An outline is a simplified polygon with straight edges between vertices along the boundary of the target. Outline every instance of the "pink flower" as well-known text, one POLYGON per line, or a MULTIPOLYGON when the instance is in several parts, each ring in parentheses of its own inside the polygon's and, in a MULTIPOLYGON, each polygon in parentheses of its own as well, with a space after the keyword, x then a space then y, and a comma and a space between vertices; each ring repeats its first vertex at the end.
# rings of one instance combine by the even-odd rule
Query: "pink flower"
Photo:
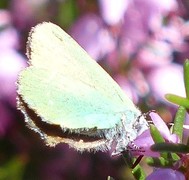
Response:
POLYGON ((91 14, 86 15, 79 18, 72 27, 70 31, 71 36, 92 56, 95 60, 98 60, 109 53, 115 49, 115 42, 113 38, 110 33, 104 25, 101 19, 96 15, 91 13, 91 14))
POLYGON ((185 96, 185 92, 183 80, 183 73, 182 66, 174 63, 171 63, 171 64, 158 67, 148 74, 148 81, 151 85, 152 89, 154 93, 157 98, 159 97, 161 101, 163 101, 165 100, 164 96, 166 95, 164 94, 170 93, 182 96, 185 96))
POLYGON ((17 52, 16 48, 18 47, 18 35, 16 30, 12 26, 11 28, 10 20, 8 17, 9 13, 7 11, 6 17, 4 11, 0 11, 0 18, 1 22, 3 22, 0 26, 2 29, 0 32, 0 116, 0 136, 2 136, 6 134, 8 127, 12 126, 13 124, 13 113, 11 109, 16 107, 16 86, 15 82, 16 82, 19 71, 26 66, 26 62, 23 56, 17 52))
MULTIPOLYGON (((159 153, 151 151, 150 147, 154 144, 154 142, 151 136, 149 128, 134 140, 134 144, 139 147, 140 147, 140 151, 136 152, 134 152, 134 154, 138 154, 142 155, 155 157, 159 156, 159 153)), ((180 142, 179 137, 175 134, 171 134, 170 131, 165 123, 157 113, 152 112, 149 114, 154 124, 161 134, 163 138, 164 138, 166 142, 178 143, 180 142)))
POLYGON ((99 0, 100 9, 101 11, 102 17, 107 24, 111 25, 115 25, 119 23, 120 23, 120 22, 124 17, 124 15, 126 11, 130 0, 116 0, 118 1, 112 0, 99 0))

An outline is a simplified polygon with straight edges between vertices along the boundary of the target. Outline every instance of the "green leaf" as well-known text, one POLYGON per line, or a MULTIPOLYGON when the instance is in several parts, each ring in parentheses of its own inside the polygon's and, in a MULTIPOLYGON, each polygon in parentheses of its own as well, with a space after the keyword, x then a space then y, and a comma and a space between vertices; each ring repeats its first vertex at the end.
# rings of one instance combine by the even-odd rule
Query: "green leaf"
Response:
POLYGON ((5 9, 9 7, 10 2, 6 0, 1 0, 0 3, 0 7, 1 9, 5 9))
POLYGON ((165 97, 167 100, 175 104, 185 107, 187 109, 189 109, 189 99, 182 97, 172 94, 166 94, 165 97))
POLYGON ((163 168, 168 167, 172 167, 174 162, 176 161, 173 161, 167 160, 161 157, 157 158, 148 157, 150 158, 146 158, 146 161, 149 166, 158 167, 165 167, 163 168))
POLYGON ((186 96, 188 100, 189 98, 189 60, 187 59, 184 64, 184 80, 185 86, 186 96))
MULTIPOLYGON (((159 131, 155 126, 151 124, 150 127, 150 131, 152 138, 155 143, 160 143, 165 142, 164 138, 162 137, 159 131)), ((161 155, 163 158, 167 159, 167 153, 162 152, 161 155)))
POLYGON ((173 133, 178 135, 182 143, 183 128, 183 126, 185 119, 186 113, 186 109, 182 106, 181 105, 178 109, 174 120, 173 133))
POLYGON ((189 153, 189 146, 188 146, 184 144, 165 143, 157 143, 153 145, 152 144, 151 148, 153 151, 164 152, 168 152, 181 153, 185 153, 183 154, 189 153))
POLYGON ((164 138, 162 137, 159 131, 154 125, 150 124, 150 132, 153 139, 155 143, 165 142, 164 138))
POLYGON ((140 165, 138 163, 133 169, 133 166, 136 162, 137 160, 138 159, 133 157, 131 152, 129 151, 127 151, 123 153, 122 156, 126 164, 129 168, 131 170, 132 168, 132 173, 135 178, 135 179, 140 180, 145 180, 146 175, 145 174, 145 173, 140 165))
POLYGON ((138 165, 132 170, 132 172, 136 180, 145 180, 146 179, 146 175, 144 171, 141 167, 142 166, 138 165))
POLYGON ((22 158, 23 157, 13 157, 13 158, 9 160, 9 161, 4 164, 1 164, 0 169, 0 179, 3 180, 7 180, 11 179, 18 180, 22 180, 23 178, 25 163, 22 158))
POLYGON ((181 158, 175 153, 171 153, 172 157, 172 159, 175 161, 177 161, 181 158))
POLYGON ((68 0, 70 1, 64 1, 59 3, 58 16, 57 16, 59 24, 60 25, 63 27, 69 27, 73 22, 76 18, 78 13, 77 5, 76 1, 72 0, 68 0))

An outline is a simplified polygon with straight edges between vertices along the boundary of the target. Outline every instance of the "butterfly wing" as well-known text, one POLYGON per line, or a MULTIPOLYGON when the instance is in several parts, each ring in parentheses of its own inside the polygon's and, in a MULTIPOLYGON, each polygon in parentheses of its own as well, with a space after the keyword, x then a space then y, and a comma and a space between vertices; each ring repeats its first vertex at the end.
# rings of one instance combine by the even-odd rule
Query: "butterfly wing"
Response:
MULTIPOLYGON (((140 112, 120 88, 116 82, 84 51, 74 40, 59 27, 51 23, 42 23, 33 28, 30 34, 27 47, 27 55, 29 59, 29 67, 22 71, 20 74, 18 82, 18 93, 24 102, 40 116, 45 121, 51 124, 57 124, 63 127, 72 129, 79 128, 90 128, 107 129, 115 127, 116 124, 119 124, 123 112, 129 112, 131 111, 138 116, 140 112)), ((135 121, 135 118, 128 118, 128 123, 135 121)))

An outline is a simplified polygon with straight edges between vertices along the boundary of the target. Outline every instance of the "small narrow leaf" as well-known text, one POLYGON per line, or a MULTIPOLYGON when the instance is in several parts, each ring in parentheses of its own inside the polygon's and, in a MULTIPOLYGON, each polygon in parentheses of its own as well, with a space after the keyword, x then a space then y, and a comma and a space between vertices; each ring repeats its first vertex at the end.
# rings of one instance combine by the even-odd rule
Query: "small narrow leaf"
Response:
POLYGON ((189 99, 182 97, 172 94, 166 94, 165 97, 167 100, 173 103, 178 105, 183 106, 187 109, 189 109, 189 99))
POLYGON ((133 174, 136 180, 145 180, 146 179, 146 175, 144 171, 141 167, 142 166, 137 165, 132 171, 133 174))
MULTIPOLYGON (((164 138, 162 137, 159 131, 154 125, 150 125, 150 131, 152 138, 155 143, 160 143, 165 142, 164 138)), ((161 155, 163 158, 167 159, 167 153, 162 152, 161 155)))
POLYGON ((177 161, 181 158, 175 153, 171 153, 172 157, 172 159, 175 161, 177 161))
POLYGON ((139 160, 135 158, 134 159, 130 151, 125 151, 127 152, 122 153, 122 156, 127 166, 131 169, 132 173, 135 178, 135 179, 140 180, 145 180, 146 175, 145 174, 145 173, 142 168, 138 163, 135 162, 139 160))
POLYGON ((184 64, 184 80, 185 86, 186 96, 189 100, 189 60, 187 59, 184 64))
POLYGON ((182 141, 183 130, 183 126, 185 119, 186 113, 186 109, 182 106, 181 105, 178 109, 174 120, 173 133, 178 135, 181 141, 182 141))
POLYGON ((161 158, 152 158, 150 157, 146 159, 146 161, 149 166, 158 167, 172 167, 174 162, 176 161, 173 161, 173 162, 163 159, 165 158, 159 157, 161 158))
POLYGON ((184 144, 180 144, 166 143, 157 143, 151 146, 151 150, 161 152, 168 152, 181 153, 185 153, 183 154, 189 153, 189 146, 188 146, 184 144))
POLYGON ((158 143, 165 142, 164 138, 162 137, 159 131, 154 125, 150 124, 150 132, 153 139, 155 143, 158 143))

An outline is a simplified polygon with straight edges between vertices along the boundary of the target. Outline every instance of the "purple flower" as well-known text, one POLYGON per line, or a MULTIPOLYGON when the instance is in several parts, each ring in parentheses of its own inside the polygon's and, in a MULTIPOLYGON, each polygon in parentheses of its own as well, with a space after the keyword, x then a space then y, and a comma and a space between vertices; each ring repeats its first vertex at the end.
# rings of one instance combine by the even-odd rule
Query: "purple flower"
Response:
MULTIPOLYGON (((159 153, 151 151, 150 147, 154 144, 154 142, 151 136, 150 132, 149 128, 134 140, 134 144, 139 147, 140 147, 140 151, 136 152, 133 153, 136 155, 142 155, 155 157, 159 156, 159 153)), ((166 142, 179 143, 180 141, 179 137, 175 134, 171 134, 170 131, 165 123, 157 113, 152 112, 149 114, 154 124, 161 134, 163 138, 164 138, 166 142)))
POLYGON ((147 177, 146 180, 158 180, 162 179, 169 180, 185 180, 185 176, 180 172, 175 170, 169 169, 158 169, 156 170, 147 177))
POLYGON ((38 1, 34 0, 29 1, 21 0, 13 0, 9 2, 11 3, 10 4, 12 17, 18 29, 19 28, 21 30, 26 30, 26 28, 31 28, 31 25, 33 25, 37 22, 46 20, 48 19, 48 15, 49 14, 53 15, 50 13, 48 9, 48 14, 47 14, 45 12, 45 7, 49 5, 48 0, 42 0, 38 1))
POLYGON ((103 23, 101 19, 101 18, 96 15, 91 13, 81 17, 78 20, 72 27, 70 31, 71 36, 91 55, 95 60, 99 60, 100 59, 115 49, 115 42, 112 36, 108 30, 103 23))
POLYGON ((166 124, 165 123, 157 113, 152 112, 151 111, 150 116, 154 124, 160 132, 162 136, 166 141, 174 143, 179 143, 180 141, 179 137, 175 134, 171 134, 171 133, 166 124))
POLYGON ((124 17, 124 15, 126 11, 130 0, 116 0, 118 1, 112 0, 99 0, 99 4, 101 12, 102 17, 105 22, 110 25, 115 25, 119 23, 120 23, 120 22, 124 17))
POLYGON ((26 66, 25 60, 23 56, 17 52, 16 48, 18 47, 18 35, 16 30, 12 27, 11 26, 10 19, 8 18, 10 14, 9 13, 4 11, 0 11, 0 19, 1 23, 0 26, 3 30, 0 31, 0 98, 0 115, 1 113, 0 120, 0 136, 3 136, 6 132, 8 127, 12 126, 13 120, 12 111, 10 111, 10 106, 13 108, 17 107, 16 106, 16 86, 15 82, 16 82, 19 71, 26 66))
POLYGON ((15 101, 16 95, 16 87, 15 82, 16 82, 19 71, 25 67, 26 66, 26 62, 23 56, 16 51, 15 47, 14 47, 17 40, 15 34, 16 34, 15 29, 11 28, 6 29, 0 33, 0 88, 0 95, 2 98, 6 98, 10 103, 15 105, 16 99, 15 101))
MULTIPOLYGON (((161 70, 167 74, 169 74, 169 72, 164 71, 164 65, 172 65, 173 58, 173 51, 183 48, 185 34, 181 33, 180 27, 184 25, 184 21, 179 21, 180 17, 176 15, 167 19, 167 24, 164 23, 164 19, 172 12, 176 13, 178 5, 176 0, 161 1, 137 0, 129 1, 131 0, 120 0, 115 3, 113 1, 99 0, 100 15, 89 13, 79 17, 72 27, 70 33, 77 41, 94 59, 98 60, 105 59, 106 66, 113 71, 112 74, 115 79, 120 70, 118 68, 123 67, 127 64, 131 64, 128 69, 124 69, 125 82, 120 84, 129 84, 132 93, 131 96, 137 101, 141 97, 145 97, 152 90, 155 96, 157 95, 162 102, 163 98, 163 95, 170 90, 174 89, 171 83, 173 79, 161 79, 161 70), (132 66, 132 60, 135 60, 134 67, 137 67, 139 73, 141 78, 132 75, 137 72, 132 66), (110 9, 114 8, 113 14, 110 9), (163 80, 167 80, 165 84, 163 80), (149 77, 149 82, 147 81, 149 77)), ((180 83, 180 76, 176 76, 180 83)), ((179 92, 183 91, 182 87, 179 92)), ((169 68, 171 66, 165 66, 169 68)))
POLYGON ((170 63, 172 64, 156 67, 154 70, 148 74, 148 82, 149 82, 154 93, 157 98, 159 97, 161 101, 163 101, 165 100, 164 95, 168 93, 176 94, 184 97, 185 96, 185 92, 183 80, 183 73, 182 66, 174 63, 170 63))

